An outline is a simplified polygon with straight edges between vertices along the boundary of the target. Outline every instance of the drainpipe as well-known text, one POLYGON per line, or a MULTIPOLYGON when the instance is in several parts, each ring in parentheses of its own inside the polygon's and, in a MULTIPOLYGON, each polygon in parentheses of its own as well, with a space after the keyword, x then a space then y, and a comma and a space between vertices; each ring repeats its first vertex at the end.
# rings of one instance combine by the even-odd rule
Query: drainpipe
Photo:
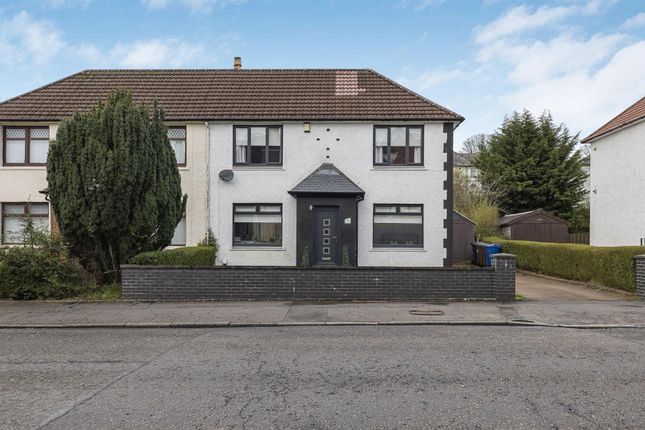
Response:
POLYGON ((211 139, 209 122, 205 121, 207 141, 206 144, 207 149, 206 166, 207 169, 206 174, 207 183, 206 188, 207 194, 206 198, 207 206, 207 218, 206 222, 207 230, 206 235, 211 227, 211 200, 210 196, 211 182, 211 176, 210 159, 211 155, 210 151, 211 145, 211 139))

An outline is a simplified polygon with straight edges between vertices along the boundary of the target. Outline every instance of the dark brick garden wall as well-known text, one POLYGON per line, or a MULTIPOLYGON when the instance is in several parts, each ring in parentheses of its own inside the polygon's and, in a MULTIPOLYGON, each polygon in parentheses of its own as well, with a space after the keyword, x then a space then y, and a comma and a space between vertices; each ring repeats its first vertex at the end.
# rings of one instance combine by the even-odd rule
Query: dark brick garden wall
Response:
POLYGON ((465 268, 396 268, 370 267, 348 268, 246 267, 240 266, 232 267, 194 268, 122 265, 123 298, 129 300, 286 300, 290 301, 399 300, 414 300, 456 298, 494 298, 498 300, 513 300, 515 293, 515 267, 514 256, 502 254, 495 257, 495 266, 491 269, 465 268))

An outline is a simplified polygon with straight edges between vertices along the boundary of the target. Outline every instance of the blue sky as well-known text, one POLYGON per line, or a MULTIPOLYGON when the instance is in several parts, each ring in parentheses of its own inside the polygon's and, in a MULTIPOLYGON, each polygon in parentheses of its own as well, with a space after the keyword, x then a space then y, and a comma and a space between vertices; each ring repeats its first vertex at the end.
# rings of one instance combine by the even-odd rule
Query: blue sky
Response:
POLYGON ((0 99, 6 99, 86 68, 231 68, 232 56, 242 56, 244 68, 372 68, 394 79, 425 96, 467 117, 456 133, 456 145, 472 134, 493 132, 511 111, 526 108, 538 114, 548 108, 557 122, 565 122, 572 131, 586 135, 645 94, 645 2, 638 0, 562 0, 558 1, 456 0, 325 0, 0 0, 0 99))

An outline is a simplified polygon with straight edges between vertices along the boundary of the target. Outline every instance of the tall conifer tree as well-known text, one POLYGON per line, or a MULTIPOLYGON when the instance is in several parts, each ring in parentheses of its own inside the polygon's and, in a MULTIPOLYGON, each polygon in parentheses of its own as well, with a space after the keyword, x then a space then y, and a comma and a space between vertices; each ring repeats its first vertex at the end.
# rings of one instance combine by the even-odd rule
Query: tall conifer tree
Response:
POLYGON ((120 265, 139 252, 162 249, 170 244, 176 226, 183 216, 186 196, 182 197, 180 179, 173 150, 168 139, 162 112, 155 102, 151 109, 142 104, 135 104, 129 92, 119 89, 110 95, 105 103, 101 103, 88 113, 79 113, 61 122, 55 141, 50 146, 47 164, 47 173, 49 196, 63 236, 85 267, 96 273, 102 281, 118 280, 120 265))
POLYGON ((499 197, 499 206, 512 213, 532 210, 542 208, 564 219, 571 220, 575 208, 582 202, 584 194, 583 185, 587 176, 583 169, 580 153, 576 148, 579 135, 571 136, 568 129, 563 125, 556 126, 550 114, 546 112, 537 118, 525 109, 522 113, 514 112, 511 117, 506 118, 499 130, 490 137, 487 145, 481 147, 474 163, 480 170, 479 180, 486 186, 494 189, 499 197))

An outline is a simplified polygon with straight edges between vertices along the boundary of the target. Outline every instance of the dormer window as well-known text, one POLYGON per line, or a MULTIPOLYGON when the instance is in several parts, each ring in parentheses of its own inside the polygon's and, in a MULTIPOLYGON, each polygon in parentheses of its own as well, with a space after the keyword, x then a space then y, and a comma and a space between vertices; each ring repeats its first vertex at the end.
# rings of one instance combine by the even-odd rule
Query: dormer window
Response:
POLYGON ((282 165, 282 126, 234 126, 234 165, 282 165))
POLYGON ((423 165, 423 126, 374 126, 374 165, 415 165, 419 166, 423 165))

